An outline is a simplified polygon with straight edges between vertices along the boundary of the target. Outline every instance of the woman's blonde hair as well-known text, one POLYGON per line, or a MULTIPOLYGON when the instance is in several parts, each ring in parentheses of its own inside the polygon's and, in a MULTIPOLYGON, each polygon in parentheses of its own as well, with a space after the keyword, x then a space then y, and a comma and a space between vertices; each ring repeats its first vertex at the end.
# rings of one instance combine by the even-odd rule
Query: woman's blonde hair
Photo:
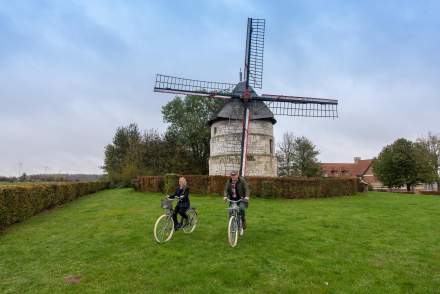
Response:
POLYGON ((180 177, 179 180, 180 181, 182 179, 185 187, 187 184, 187 182, 185 178, 184 177, 180 177))

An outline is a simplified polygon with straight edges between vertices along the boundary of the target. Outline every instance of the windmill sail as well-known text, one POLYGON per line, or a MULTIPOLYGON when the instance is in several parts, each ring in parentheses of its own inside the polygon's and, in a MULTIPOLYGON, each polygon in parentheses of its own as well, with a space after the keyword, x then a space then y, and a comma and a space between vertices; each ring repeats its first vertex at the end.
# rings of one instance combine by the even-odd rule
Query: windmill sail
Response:
POLYGON ((295 116, 306 117, 323 117, 338 118, 338 100, 333 99, 315 98, 309 97, 291 96, 277 95, 263 94, 262 96, 254 98, 254 99, 262 101, 268 106, 275 115, 295 116))
POLYGON ((195 80, 157 74, 155 84, 154 91, 157 92, 171 93, 187 95, 201 96, 219 98, 227 99, 231 97, 235 84, 230 83, 214 82, 195 80))
POLYGON ((275 115, 338 118, 338 100, 306 97, 276 95, 264 94, 260 97, 253 88, 262 88, 263 64, 265 29, 265 19, 248 18, 245 52, 244 71, 244 81, 240 76, 240 80, 237 84, 195 80, 157 74, 155 83, 154 92, 160 92, 225 99, 225 102, 221 110, 210 119, 211 131, 211 143, 209 164, 210 172, 212 166, 212 174, 227 174, 231 171, 240 168, 240 175, 276 175, 276 157, 274 153, 273 129, 272 125, 276 123, 275 115))
POLYGON ((263 62, 264 45, 265 23, 265 19, 260 19, 248 18, 248 24, 246 45, 245 64, 245 81, 247 81, 249 85, 255 88, 262 88, 263 62))

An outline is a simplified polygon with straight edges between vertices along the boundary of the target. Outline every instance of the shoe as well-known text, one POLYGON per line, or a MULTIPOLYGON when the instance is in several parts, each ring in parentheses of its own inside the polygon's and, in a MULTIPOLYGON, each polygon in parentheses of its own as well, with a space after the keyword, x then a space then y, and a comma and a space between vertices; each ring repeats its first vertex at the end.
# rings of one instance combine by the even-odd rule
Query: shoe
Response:
POLYGON ((179 223, 178 222, 175 226, 175 230, 177 230, 181 228, 183 226, 179 223))

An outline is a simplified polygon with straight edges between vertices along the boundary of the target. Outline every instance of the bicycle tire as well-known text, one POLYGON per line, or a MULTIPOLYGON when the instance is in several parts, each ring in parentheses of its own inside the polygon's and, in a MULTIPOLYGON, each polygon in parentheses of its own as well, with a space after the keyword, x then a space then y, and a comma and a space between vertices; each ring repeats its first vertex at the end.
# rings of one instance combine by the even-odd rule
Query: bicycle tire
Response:
POLYGON ((228 240, 231 247, 235 247, 237 245, 238 239, 238 231, 236 218, 235 216, 231 216, 229 220, 228 229, 228 240))
POLYGON ((183 228, 184 233, 188 234, 192 233, 195 229, 197 225, 198 221, 198 214, 196 209, 192 208, 191 208, 186 211, 188 216, 189 224, 187 222, 183 228))
POLYGON ((162 214, 156 221, 154 228, 154 237, 157 243, 163 243, 169 241, 172 237, 174 233, 174 222, 171 216, 166 214, 162 214))

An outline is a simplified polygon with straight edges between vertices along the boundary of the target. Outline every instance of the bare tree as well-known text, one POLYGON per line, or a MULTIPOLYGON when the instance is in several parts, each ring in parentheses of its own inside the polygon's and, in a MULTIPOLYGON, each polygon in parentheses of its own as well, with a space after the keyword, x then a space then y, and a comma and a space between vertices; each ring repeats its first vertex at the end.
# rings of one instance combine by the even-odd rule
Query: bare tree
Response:
POLYGON ((282 142, 279 143, 277 154, 278 165, 278 174, 281 176, 291 176, 293 173, 293 169, 291 168, 294 156, 295 140, 293 133, 289 132, 284 133, 282 142))
POLYGON ((320 174, 320 166, 317 157, 319 152, 311 141, 305 137, 296 137, 291 133, 289 132, 284 134, 283 140, 279 145, 279 149, 277 153, 277 157, 279 165, 278 170, 280 176, 304 176, 308 177, 317 176, 320 174))

